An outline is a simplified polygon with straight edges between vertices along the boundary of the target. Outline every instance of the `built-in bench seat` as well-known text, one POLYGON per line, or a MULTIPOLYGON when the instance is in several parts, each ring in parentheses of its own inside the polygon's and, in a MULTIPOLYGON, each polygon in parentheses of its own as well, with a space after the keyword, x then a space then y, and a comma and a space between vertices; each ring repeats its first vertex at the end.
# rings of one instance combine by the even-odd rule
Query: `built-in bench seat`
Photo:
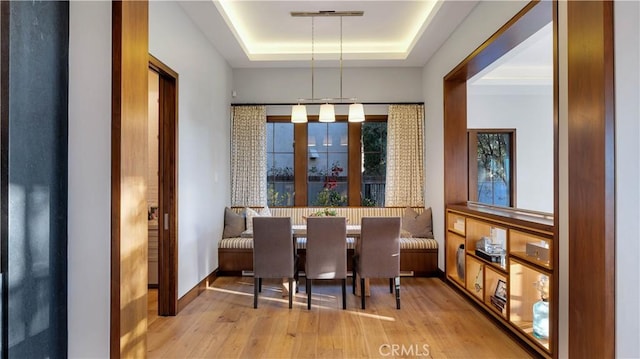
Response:
MULTIPOLYGON (((400 258, 401 270, 405 275, 426 276, 437 275, 438 242, 432 238, 420 238, 408 237, 405 231, 400 240, 401 253, 400 258)), ((249 237, 222 238, 218 245, 219 275, 238 275, 244 272, 251 272, 253 267, 253 239, 249 237)), ((360 225, 362 217, 403 217, 406 208, 396 207, 373 208, 369 207, 344 207, 335 209, 338 216, 346 217, 349 224, 355 224, 360 225)), ((318 208, 297 207, 293 208, 270 208, 271 216, 282 217, 291 217, 293 225, 306 223, 303 219, 319 209, 318 208)), ((306 238, 297 238, 297 251, 300 258, 298 267, 303 272, 306 250, 306 238)), ((348 270, 351 270, 351 258, 356 239, 347 237, 347 258, 348 270)), ((239 206, 231 208, 237 213, 241 213, 245 209, 239 206)), ((425 208, 414 207, 415 212, 422 213, 425 208)))
MULTIPOLYGON (((438 246, 436 239, 426 238, 400 238, 400 246, 401 250, 418 249, 433 249, 437 250, 438 246)), ((220 241, 218 247, 220 249, 253 249, 253 239, 244 237, 235 237, 231 238, 225 238, 220 241)), ((300 236, 297 240, 297 250, 306 249, 306 238, 300 236)), ((355 245, 355 238, 347 237, 347 249, 354 249, 355 245)))

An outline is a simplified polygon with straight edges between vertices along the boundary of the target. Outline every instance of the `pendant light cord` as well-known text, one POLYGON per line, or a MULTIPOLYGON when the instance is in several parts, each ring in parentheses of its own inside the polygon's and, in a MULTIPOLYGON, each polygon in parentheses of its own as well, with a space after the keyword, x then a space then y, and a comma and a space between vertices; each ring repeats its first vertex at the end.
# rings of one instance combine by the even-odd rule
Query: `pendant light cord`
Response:
POLYGON ((314 42, 314 38, 315 40, 314 33, 315 29, 314 25, 314 21, 315 17, 311 17, 312 32, 311 36, 312 40, 311 57, 311 99, 315 99, 314 90, 314 49, 315 51, 314 42))
POLYGON ((339 96, 341 100, 343 97, 343 76, 342 78, 343 72, 343 18, 344 17, 340 16, 340 96, 339 96))

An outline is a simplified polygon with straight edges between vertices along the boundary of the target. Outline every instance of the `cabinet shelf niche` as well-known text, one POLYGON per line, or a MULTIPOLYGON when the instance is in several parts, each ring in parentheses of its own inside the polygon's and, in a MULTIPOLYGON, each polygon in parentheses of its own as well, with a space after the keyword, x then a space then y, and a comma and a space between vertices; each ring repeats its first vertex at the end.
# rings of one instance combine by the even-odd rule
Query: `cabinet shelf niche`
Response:
POLYGON ((553 270, 551 258, 553 258, 552 242, 550 238, 531 234, 516 230, 510 229, 509 231, 510 255, 514 256, 549 270, 553 270))
MULTIPOLYGON (((515 220, 507 211, 502 217, 496 208, 487 213, 474 207, 462 205, 450 205, 447 209, 447 225, 445 249, 445 264, 447 280, 458 288, 473 301, 480 304, 481 308, 501 322, 544 358, 552 358, 553 336, 557 329, 554 325, 555 319, 556 295, 552 291, 555 274, 553 268, 554 248, 553 225, 543 221, 521 215, 515 220), (476 246, 482 237, 493 238, 492 243, 501 243, 498 252, 504 254, 499 264, 482 253, 476 253, 476 246), (536 309, 537 313, 547 313, 548 324, 536 327, 538 336, 534 335, 534 305, 538 302, 536 309), (544 277, 546 302, 541 302, 541 291, 534 285, 544 277), (547 249, 549 251, 531 252, 540 248, 547 249), (551 338, 538 338, 545 335, 544 328, 548 328, 546 336, 551 338), (464 270, 458 269, 460 262, 464 270), (456 229, 452 223, 459 223, 456 229), (464 249, 459 249, 464 243, 464 249)), ((545 323, 544 319, 536 323, 545 323)), ((491 248, 495 254, 496 247, 491 248)))
POLYGON ((461 286, 465 287, 465 253, 464 248, 459 249, 462 245, 464 247, 465 238, 455 233, 449 233, 447 244, 447 276, 461 286))
MULTIPOLYGON (((510 265, 509 310, 509 321, 530 339, 548 351, 550 347, 550 342, 548 338, 540 338, 535 336, 533 332, 533 308, 535 303, 541 300, 541 293, 535 284, 543 278, 547 281, 548 288, 553 288, 551 282, 551 277, 549 273, 540 271, 529 265, 525 262, 520 262, 516 260, 511 260, 510 265)), ((553 313, 549 310, 548 322, 547 326, 553 323, 552 318, 553 313)), ((547 289, 546 298, 552 298, 549 289, 547 289)))

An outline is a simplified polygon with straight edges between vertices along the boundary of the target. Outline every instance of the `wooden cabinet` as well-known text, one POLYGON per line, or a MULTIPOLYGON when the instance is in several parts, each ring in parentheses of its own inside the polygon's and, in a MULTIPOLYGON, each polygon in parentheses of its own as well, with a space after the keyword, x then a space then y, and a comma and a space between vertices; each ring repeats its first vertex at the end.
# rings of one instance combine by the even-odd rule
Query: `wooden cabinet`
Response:
POLYGON ((480 305, 485 310, 502 322, 536 351, 544 357, 553 357, 552 347, 553 335, 557 334, 556 322, 557 294, 552 291, 554 278, 553 256, 555 251, 553 233, 553 220, 544 216, 496 209, 492 207, 457 205, 447 207, 445 270, 447 280, 480 305), (534 331, 534 311, 537 319, 534 331))

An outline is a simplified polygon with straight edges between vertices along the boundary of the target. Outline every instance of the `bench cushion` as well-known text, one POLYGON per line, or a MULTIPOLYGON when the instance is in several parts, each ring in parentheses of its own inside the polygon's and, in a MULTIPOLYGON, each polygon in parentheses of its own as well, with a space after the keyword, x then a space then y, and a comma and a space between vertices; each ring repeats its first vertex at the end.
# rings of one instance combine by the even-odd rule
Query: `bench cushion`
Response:
MULTIPOLYGON (((438 249, 438 244, 436 240, 428 238, 400 238, 400 249, 438 249)), ((231 249, 253 249, 253 238, 248 238, 236 237, 234 238, 226 238, 221 240, 218 245, 218 248, 231 249)), ((297 240, 297 249, 306 249, 306 238, 300 237, 297 240)), ((347 237, 347 249, 354 249, 355 243, 355 238, 347 237)))
POLYGON ((225 238, 219 241, 218 248, 223 249, 253 249, 253 238, 232 237, 234 238, 225 238))

